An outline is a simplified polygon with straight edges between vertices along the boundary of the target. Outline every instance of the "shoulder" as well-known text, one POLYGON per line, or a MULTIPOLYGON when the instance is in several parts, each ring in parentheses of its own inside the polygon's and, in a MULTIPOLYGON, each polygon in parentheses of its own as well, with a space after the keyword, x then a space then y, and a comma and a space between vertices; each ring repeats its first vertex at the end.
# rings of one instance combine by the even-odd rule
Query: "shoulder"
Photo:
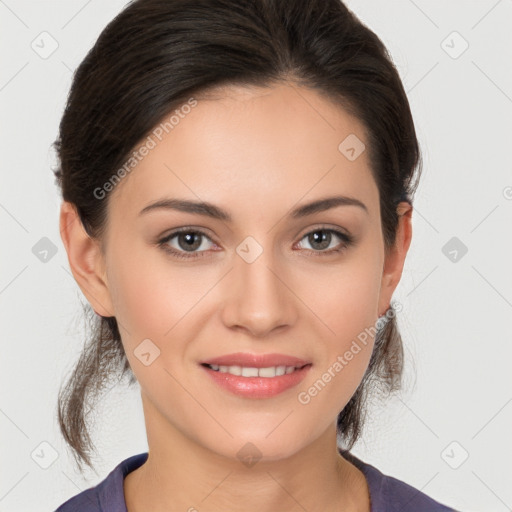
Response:
POLYGON ((55 512, 98 512, 102 511, 98 499, 96 488, 91 488, 86 490, 85 490, 69 499, 57 508, 55 512))
POLYGON ((149 453, 145 452, 128 458, 119 463, 108 475, 105 479, 95 486, 89 488, 70 498, 56 509, 55 512, 126 512, 126 505, 124 497, 123 484, 124 479, 127 474, 141 466, 147 459, 149 453))
POLYGON ((371 508, 371 512, 386 512, 391 511, 412 512, 457 512, 456 510, 433 499, 424 493, 403 481, 383 473, 375 467, 361 460, 349 452, 340 450, 341 455, 348 460, 361 470, 367 479, 368 485, 370 492, 371 508))

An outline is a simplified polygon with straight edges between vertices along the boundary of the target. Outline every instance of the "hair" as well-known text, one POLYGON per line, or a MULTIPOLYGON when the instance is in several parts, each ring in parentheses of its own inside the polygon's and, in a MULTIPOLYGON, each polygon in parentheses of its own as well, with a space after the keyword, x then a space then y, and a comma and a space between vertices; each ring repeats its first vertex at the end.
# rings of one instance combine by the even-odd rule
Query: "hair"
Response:
MULTIPOLYGON (((360 121, 366 132, 366 146, 372 174, 378 187, 383 238, 387 251, 395 243, 398 221, 397 206, 400 201, 412 202, 421 170, 421 156, 408 100, 397 70, 383 42, 339 0, 135 0, 130 2, 104 29, 75 72, 55 143, 58 165, 53 171, 64 200, 73 204, 86 232, 91 238, 101 241, 105 231, 109 194, 101 201, 93 191, 105 184, 126 162, 134 148, 165 116, 194 96, 229 86, 264 87, 285 83, 308 88, 331 100, 360 121)), ((129 385, 136 382, 123 348, 116 318, 95 316, 88 303, 85 307, 91 323, 91 333, 67 382, 60 388, 57 406, 60 429, 80 469, 83 461, 92 468, 90 453, 93 448, 86 417, 98 403, 101 391, 112 377, 129 377, 129 385)), ((396 316, 392 315, 378 331, 367 370, 358 388, 337 418, 337 433, 346 450, 350 450, 361 435, 369 396, 377 388, 387 395, 401 388, 404 363, 402 340, 396 324, 396 316)))

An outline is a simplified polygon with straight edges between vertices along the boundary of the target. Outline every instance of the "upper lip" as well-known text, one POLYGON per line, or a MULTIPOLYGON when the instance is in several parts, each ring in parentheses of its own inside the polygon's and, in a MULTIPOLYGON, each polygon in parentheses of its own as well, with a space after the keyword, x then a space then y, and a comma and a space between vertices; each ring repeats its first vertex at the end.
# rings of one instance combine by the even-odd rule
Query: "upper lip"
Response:
POLYGON ((279 366, 293 366, 299 368, 308 364, 311 364, 307 361, 293 356, 278 353, 260 354, 242 353, 236 353, 228 354, 209 359, 201 362, 203 364, 225 366, 237 366, 261 368, 279 366))

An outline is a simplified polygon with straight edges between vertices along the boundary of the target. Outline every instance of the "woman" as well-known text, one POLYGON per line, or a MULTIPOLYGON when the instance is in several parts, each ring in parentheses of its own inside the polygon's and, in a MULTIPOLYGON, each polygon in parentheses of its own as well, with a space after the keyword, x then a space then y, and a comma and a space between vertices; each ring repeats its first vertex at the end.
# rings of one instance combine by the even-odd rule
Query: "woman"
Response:
POLYGON ((453 510, 352 455, 350 450, 361 434, 366 404, 377 386, 389 393, 400 388, 404 354, 391 299, 400 278, 411 239, 412 198, 419 175, 420 154, 410 109, 400 78, 381 41, 338 0, 134 0, 105 29, 75 74, 56 145, 60 164, 56 174, 63 198, 59 225, 73 275, 98 317, 97 329, 59 398, 59 422, 78 463, 92 464, 85 415, 99 388, 116 372, 140 384, 149 451, 123 460, 102 483, 69 499, 57 511, 257 510, 262 511, 438 511, 453 510))

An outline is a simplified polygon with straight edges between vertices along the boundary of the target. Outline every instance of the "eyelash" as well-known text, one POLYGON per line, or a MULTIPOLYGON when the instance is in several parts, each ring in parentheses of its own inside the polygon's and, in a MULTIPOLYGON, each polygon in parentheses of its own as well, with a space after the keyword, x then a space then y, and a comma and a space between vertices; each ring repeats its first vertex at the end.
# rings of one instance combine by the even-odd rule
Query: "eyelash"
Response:
MULTIPOLYGON (((158 241, 158 246, 173 257, 180 259, 186 259, 190 260, 200 257, 205 257, 201 254, 208 251, 192 252, 188 253, 184 251, 178 251, 169 247, 167 243, 181 233, 194 234, 198 234, 211 240, 209 236, 201 230, 185 227, 176 230, 158 241)), ((334 234, 342 240, 341 248, 319 251, 307 250, 313 253, 313 256, 320 256, 331 255, 334 253, 340 253, 349 248, 354 242, 354 237, 350 235, 334 229, 325 227, 317 227, 317 228, 306 233, 300 240, 302 240, 309 235, 319 231, 328 232, 334 234)))

